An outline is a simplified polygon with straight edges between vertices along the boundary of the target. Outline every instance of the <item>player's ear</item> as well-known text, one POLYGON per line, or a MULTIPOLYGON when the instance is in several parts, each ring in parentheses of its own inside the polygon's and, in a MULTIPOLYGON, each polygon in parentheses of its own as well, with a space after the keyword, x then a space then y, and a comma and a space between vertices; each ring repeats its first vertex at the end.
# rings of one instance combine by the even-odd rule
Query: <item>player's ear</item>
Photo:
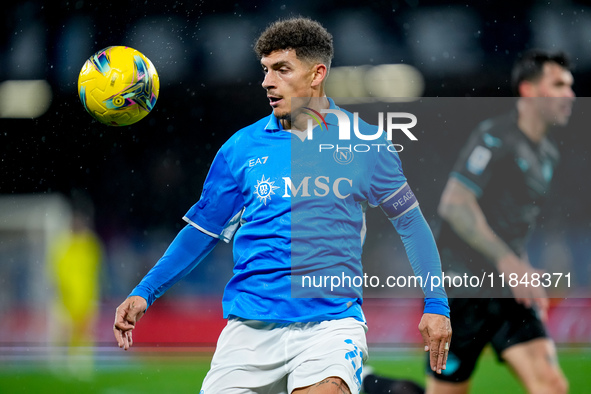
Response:
POLYGON ((530 81, 523 81, 519 83, 518 88, 518 92, 520 97, 537 97, 536 84, 530 81))
POLYGON ((321 63, 319 63, 313 66, 313 77, 311 85, 313 87, 315 87, 323 83, 327 76, 328 72, 327 66, 321 63))

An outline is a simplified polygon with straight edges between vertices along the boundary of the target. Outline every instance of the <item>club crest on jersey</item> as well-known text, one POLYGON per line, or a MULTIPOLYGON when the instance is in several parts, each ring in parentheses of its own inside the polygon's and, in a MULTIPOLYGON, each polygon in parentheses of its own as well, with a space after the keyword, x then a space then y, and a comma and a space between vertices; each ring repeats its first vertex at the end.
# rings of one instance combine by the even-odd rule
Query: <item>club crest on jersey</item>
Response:
POLYGON ((257 180, 257 185, 254 186, 255 190, 254 193, 263 204, 266 205, 267 200, 270 200, 272 195, 275 194, 274 190, 279 188, 278 186, 274 186, 274 181, 270 182, 270 178, 266 179, 263 174, 261 180, 257 180))
POLYGON ((352 151, 351 150, 343 149, 338 149, 338 148, 333 152, 333 157, 337 163, 344 165, 348 164, 352 162, 354 156, 352 151))
POLYGON ((475 175, 481 175, 484 171, 490 160, 492 156, 492 152, 488 149, 480 145, 479 145, 474 148, 467 161, 466 164, 468 171, 475 175))

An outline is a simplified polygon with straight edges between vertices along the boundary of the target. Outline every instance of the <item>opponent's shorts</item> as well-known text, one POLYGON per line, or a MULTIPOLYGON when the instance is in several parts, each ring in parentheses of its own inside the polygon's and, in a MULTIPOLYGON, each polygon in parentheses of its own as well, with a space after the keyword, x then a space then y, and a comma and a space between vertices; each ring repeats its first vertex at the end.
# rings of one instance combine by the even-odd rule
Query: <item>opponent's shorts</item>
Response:
POLYGON ((361 378, 362 366, 368 355, 365 333, 368 327, 363 323, 351 318, 319 322, 283 324, 233 318, 228 321, 219 338, 210 369, 203 382, 201 394, 252 393, 287 394, 298 388, 309 386, 319 382, 328 377, 339 377, 346 383, 352 393, 359 393, 361 386, 361 378))
POLYGON ((534 309, 525 307, 512 298, 483 299, 465 298, 454 298, 449 300, 451 321, 453 332, 446 368, 440 375, 432 372, 429 366, 429 358, 427 353, 427 371, 438 380, 453 382, 462 382, 469 379, 475 367, 477 360, 485 346, 490 343, 495 351, 499 361, 503 361, 501 356, 503 351, 514 345, 526 342, 534 339, 547 337, 545 328, 534 309))

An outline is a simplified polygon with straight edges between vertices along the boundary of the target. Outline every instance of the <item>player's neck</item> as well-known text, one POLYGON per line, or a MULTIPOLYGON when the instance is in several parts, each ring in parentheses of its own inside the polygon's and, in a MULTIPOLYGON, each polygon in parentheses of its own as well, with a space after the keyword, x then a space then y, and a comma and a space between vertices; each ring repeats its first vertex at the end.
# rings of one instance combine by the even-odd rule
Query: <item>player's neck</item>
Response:
MULTIPOLYGON (((318 112, 322 109, 326 109, 330 107, 330 102, 324 93, 322 96, 305 98, 292 98, 292 107, 311 109, 318 112)), ((307 130, 308 120, 310 118, 309 114, 307 115, 301 111, 297 111, 297 113, 294 117, 294 113, 292 110, 292 116, 288 118, 280 119, 283 129, 287 130, 302 131, 307 130)))
POLYGON ((533 108, 520 101, 518 104, 518 119, 517 123, 520 130, 533 142, 537 144, 541 142, 546 136, 549 130, 548 125, 535 111, 533 108))

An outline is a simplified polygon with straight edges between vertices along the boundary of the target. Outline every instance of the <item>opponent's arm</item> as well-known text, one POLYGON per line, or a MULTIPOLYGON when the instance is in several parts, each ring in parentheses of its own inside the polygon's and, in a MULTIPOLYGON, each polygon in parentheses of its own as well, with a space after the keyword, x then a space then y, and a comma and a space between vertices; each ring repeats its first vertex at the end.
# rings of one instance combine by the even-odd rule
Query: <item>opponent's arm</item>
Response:
MULTIPOLYGON (((498 237, 488 223, 474 192, 457 179, 452 177, 448 181, 442 195, 438 210, 440 216, 447 221, 456 234, 470 246, 495 264, 500 272, 511 273, 517 273, 520 278, 524 273, 533 271, 531 265, 526 261, 519 258, 502 239, 498 237)), ((516 299, 527 306, 531 306, 534 301, 540 308, 540 312, 544 317, 547 307, 547 302, 543 288, 524 287, 520 286, 511 288, 516 299)))
POLYGON ((449 316, 449 308, 446 294, 443 286, 431 287, 431 283, 427 283, 427 277, 442 277, 441 263, 433 235, 418 206, 400 216, 390 219, 400 236, 416 276, 420 276, 424 280, 425 306, 424 313, 420 323, 419 328, 425 344, 425 351, 430 351, 430 366, 434 372, 441 374, 442 369, 446 369, 446 364, 452 332, 449 316))
POLYGON ((484 214, 481 209, 474 192, 467 187, 460 181, 452 177, 448 181, 442 195, 438 208, 438 212, 441 217, 449 223, 451 227, 461 239, 474 249, 482 254, 491 261, 496 263, 509 254, 513 254, 509 246, 500 239, 494 232, 488 224, 484 214))
POLYGON ((136 322, 141 318, 149 306, 168 289, 186 275, 199 264, 215 246, 219 240, 201 232, 189 224, 180 231, 162 257, 134 289, 126 300, 117 308, 114 326, 114 334, 119 346, 126 350, 133 344, 131 332, 135 327, 136 322))

